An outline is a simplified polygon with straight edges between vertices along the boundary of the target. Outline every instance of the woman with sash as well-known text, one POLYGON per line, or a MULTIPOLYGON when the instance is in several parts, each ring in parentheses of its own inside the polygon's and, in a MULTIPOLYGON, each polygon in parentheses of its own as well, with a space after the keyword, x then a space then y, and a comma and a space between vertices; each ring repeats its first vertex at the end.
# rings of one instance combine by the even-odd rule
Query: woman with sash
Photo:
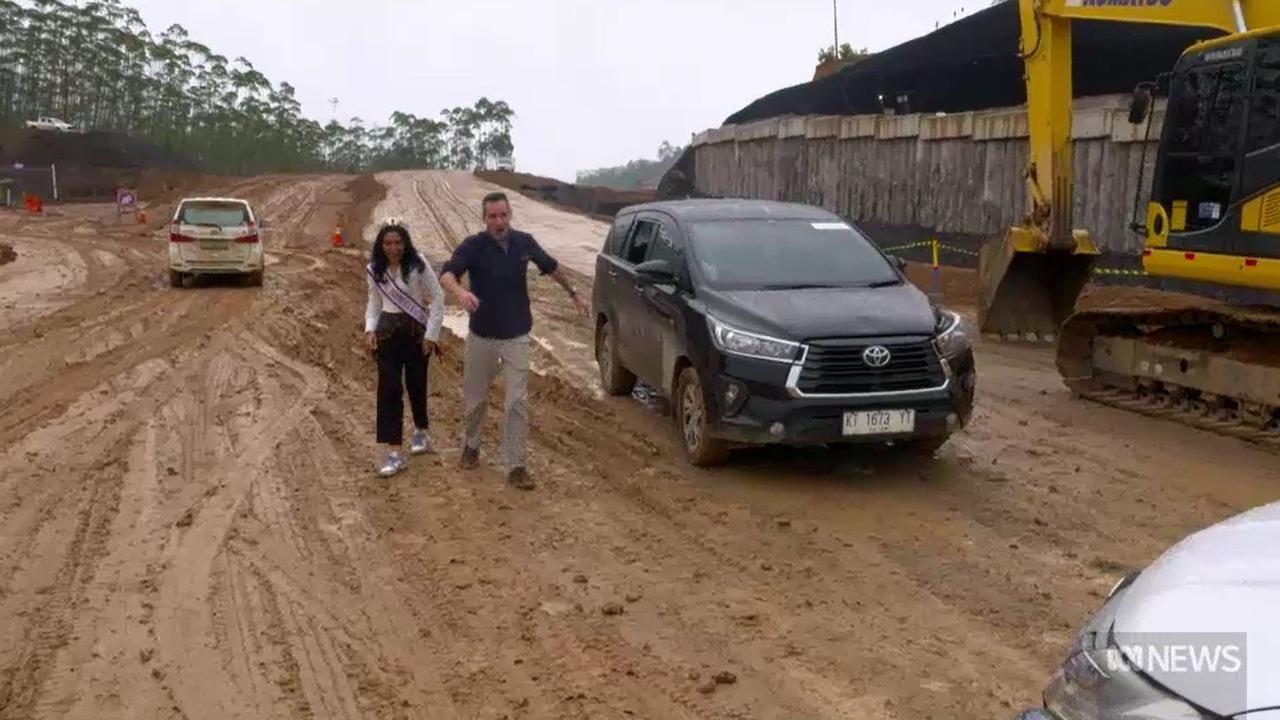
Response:
POLYGON ((444 298, 438 278, 423 256, 414 248, 408 231, 401 219, 392 217, 381 223, 371 254, 371 263, 367 266, 368 296, 365 318, 367 345, 377 360, 378 376, 376 419, 376 442, 386 450, 380 459, 379 474, 388 478, 406 468, 408 459, 403 452, 403 398, 406 388, 415 428, 410 441, 410 454, 432 453, 428 433, 427 394, 429 357, 436 352, 443 316, 444 298))

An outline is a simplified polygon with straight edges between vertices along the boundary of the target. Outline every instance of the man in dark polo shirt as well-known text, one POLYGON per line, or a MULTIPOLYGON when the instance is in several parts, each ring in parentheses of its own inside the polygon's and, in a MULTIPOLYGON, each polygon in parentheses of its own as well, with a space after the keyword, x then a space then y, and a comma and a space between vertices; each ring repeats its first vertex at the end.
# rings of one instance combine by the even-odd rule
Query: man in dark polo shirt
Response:
POLYGON ((467 237, 441 269, 441 284, 470 314, 464 371, 463 392, 465 431, 461 463, 464 468, 473 468, 479 465, 479 447, 489 388, 501 364, 506 392, 501 453, 511 484, 524 490, 535 487, 525 465, 526 397, 532 318, 527 282, 527 267, 530 262, 565 288, 579 313, 588 314, 589 306, 573 287, 556 260, 549 255, 530 234, 510 228, 511 208, 506 195, 497 191, 486 196, 481 204, 486 231, 467 237), (462 287, 460 278, 470 273, 470 290, 462 287))

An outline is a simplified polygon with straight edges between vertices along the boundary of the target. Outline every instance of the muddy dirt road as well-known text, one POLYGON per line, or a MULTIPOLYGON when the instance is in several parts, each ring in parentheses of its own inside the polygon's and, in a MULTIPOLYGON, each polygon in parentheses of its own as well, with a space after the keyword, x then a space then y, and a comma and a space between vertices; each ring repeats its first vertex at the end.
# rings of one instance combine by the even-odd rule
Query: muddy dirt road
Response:
MULTIPOLYGON (((249 195, 273 223, 266 287, 166 287, 162 227, 115 226, 108 209, 76 208, 42 219, 0 214, 0 241, 16 253, 0 277, 0 718, 999 718, 1034 700, 1076 628, 1114 580, 1190 530, 1280 496, 1280 458, 1234 440, 1073 400, 1059 384, 1047 350, 980 347, 979 405, 974 424, 924 466, 881 456, 775 450, 747 453, 716 473, 684 467, 666 421, 632 399, 601 399, 594 381, 588 321, 574 317, 561 290, 546 279, 535 280, 539 374, 532 383, 531 470, 541 484, 532 494, 511 491, 492 467, 497 416, 492 414, 481 470, 456 470, 461 342, 452 334, 431 370, 433 436, 440 451, 389 482, 373 477, 373 366, 361 350, 363 247, 330 249, 327 235, 339 210, 361 218, 405 214, 433 263, 478 223, 475 205, 488 187, 465 174, 408 173, 366 178, 258 178, 224 190, 249 195)), ((585 289, 604 226, 516 199, 516 218, 565 260, 585 289)))

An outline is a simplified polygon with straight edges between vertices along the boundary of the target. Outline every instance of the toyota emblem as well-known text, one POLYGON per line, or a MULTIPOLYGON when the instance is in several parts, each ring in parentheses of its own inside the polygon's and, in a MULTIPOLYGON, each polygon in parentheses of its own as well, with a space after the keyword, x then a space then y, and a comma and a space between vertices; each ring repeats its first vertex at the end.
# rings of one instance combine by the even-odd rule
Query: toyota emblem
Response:
POLYGON ((871 367, 884 367, 891 361, 891 354, 888 348, 878 345, 867 347, 863 352, 862 357, 865 364, 871 367))

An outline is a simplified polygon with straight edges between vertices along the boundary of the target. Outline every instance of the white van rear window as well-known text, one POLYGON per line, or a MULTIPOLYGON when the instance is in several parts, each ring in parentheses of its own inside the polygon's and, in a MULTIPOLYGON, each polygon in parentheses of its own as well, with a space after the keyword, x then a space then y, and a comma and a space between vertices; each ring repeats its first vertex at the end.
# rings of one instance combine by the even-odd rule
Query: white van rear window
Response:
POLYGON ((249 212, 245 205, 238 203, 227 203, 201 202, 184 204, 178 218, 180 223, 191 225, 208 225, 222 227, 243 225, 249 222, 249 212))

